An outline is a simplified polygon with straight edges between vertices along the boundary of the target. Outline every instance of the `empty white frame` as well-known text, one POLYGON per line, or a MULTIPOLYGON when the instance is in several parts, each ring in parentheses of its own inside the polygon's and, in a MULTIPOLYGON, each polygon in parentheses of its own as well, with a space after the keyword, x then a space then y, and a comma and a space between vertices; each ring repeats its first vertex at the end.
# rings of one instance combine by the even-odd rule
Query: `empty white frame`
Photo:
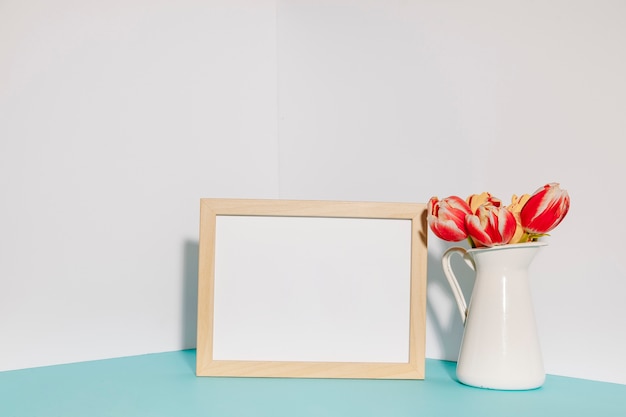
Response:
POLYGON ((197 363, 197 376, 236 376, 423 379, 426 300, 426 229, 424 204, 264 200, 201 199, 200 222, 197 363))

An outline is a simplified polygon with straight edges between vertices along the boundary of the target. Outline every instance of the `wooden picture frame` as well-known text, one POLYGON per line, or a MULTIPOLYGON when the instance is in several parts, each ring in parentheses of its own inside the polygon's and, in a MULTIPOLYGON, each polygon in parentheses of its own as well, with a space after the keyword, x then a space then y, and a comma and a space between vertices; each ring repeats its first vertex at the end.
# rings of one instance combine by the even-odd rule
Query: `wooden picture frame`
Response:
POLYGON ((200 202, 200 228, 198 281, 197 376, 339 378, 424 379, 425 349, 427 246, 426 205, 417 203, 393 203, 202 198, 200 202))

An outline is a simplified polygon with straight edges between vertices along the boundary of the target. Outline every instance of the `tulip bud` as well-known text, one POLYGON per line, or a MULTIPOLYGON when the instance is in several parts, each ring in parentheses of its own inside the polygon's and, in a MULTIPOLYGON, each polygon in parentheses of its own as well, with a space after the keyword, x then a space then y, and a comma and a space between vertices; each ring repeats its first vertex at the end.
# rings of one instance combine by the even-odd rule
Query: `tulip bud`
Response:
POLYGON ((513 213, 516 220, 516 230, 514 235, 510 242, 511 243, 522 243, 528 241, 528 234, 525 234, 521 221, 520 213, 522 209, 527 202, 530 198, 530 194, 525 194, 519 197, 515 195, 512 196, 511 204, 506 208, 513 213))
POLYGON ((492 205, 497 207, 501 207, 501 201, 492 196, 489 192, 484 192, 480 194, 474 194, 468 197, 466 201, 470 207, 472 214, 475 214, 478 208, 482 205, 492 205))
POLYGON ((444 240, 454 242, 464 240, 467 236, 467 231, 465 227, 465 216, 470 213, 470 206, 462 199, 455 196, 451 196, 440 200, 436 197, 432 197, 428 203, 428 211, 427 220, 430 227, 434 234, 444 240))
POLYGON ((545 234, 555 228, 563 220, 569 209, 570 199, 567 191, 560 188, 558 183, 550 183, 537 190, 530 198, 521 210, 520 215, 521 223, 526 233, 537 235, 545 234))
POLYGON ((506 244, 510 242, 515 233, 516 227, 516 221, 514 215, 505 207, 497 207, 493 205, 482 205, 477 208, 476 214, 471 214, 466 217, 466 225, 469 236, 477 246, 485 246, 489 247, 493 246, 506 244))

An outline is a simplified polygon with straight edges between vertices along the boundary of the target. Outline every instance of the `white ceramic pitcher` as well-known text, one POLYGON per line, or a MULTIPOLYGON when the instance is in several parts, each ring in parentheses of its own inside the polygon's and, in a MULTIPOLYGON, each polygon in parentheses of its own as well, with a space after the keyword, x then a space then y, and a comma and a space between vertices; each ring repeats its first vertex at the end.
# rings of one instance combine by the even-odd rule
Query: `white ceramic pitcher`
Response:
POLYGON ((463 384, 484 388, 504 390, 523 390, 537 388, 544 384, 545 376, 540 345, 537 333, 528 277, 528 267, 540 247, 547 244, 539 242, 533 242, 467 250, 457 247, 448 249, 442 257, 443 269, 455 298, 465 327, 457 365, 457 378, 463 384), (468 307, 450 262, 453 254, 459 254, 476 273, 476 278, 468 307))

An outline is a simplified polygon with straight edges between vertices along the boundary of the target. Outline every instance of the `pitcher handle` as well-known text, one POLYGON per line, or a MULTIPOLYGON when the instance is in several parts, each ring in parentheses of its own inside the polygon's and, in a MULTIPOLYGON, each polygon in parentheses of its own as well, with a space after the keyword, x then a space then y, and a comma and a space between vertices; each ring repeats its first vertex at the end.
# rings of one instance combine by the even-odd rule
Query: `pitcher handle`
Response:
POLYGON ((456 301, 457 305, 464 326, 465 324, 468 311, 466 301, 458 281, 451 267, 451 256, 456 253, 462 256, 465 262, 473 269, 475 269, 473 262, 467 255, 467 251, 463 248, 459 247, 452 247, 446 251, 442 257, 442 261, 443 271, 448 281, 456 301))

